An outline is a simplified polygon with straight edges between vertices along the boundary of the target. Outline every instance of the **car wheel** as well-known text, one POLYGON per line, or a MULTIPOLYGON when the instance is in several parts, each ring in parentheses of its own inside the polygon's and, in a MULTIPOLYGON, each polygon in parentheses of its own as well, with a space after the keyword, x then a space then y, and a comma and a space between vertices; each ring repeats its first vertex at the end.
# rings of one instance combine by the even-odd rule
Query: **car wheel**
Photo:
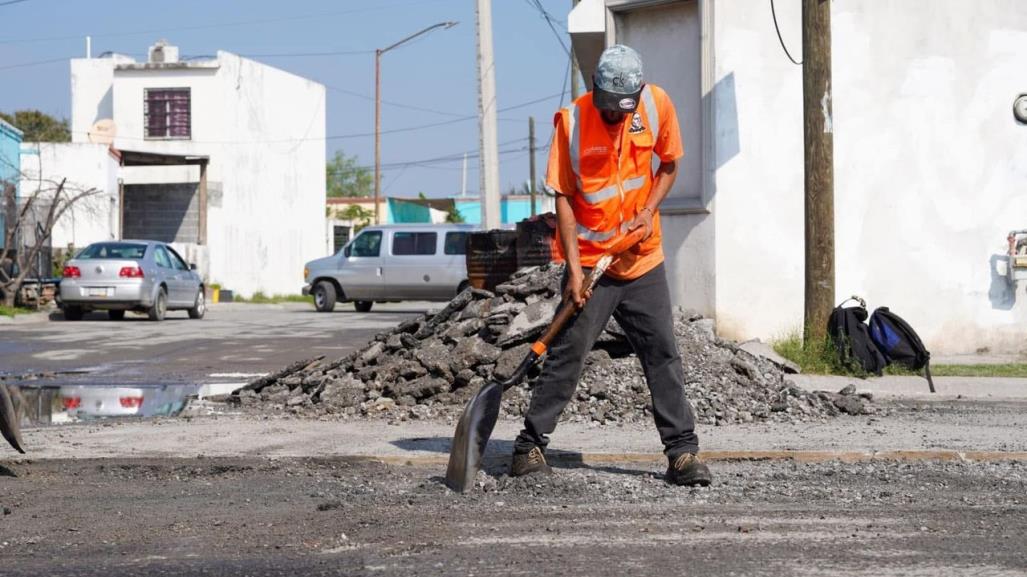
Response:
POLYGON ((84 310, 80 307, 76 306, 67 306, 64 310, 64 316, 65 320, 72 321, 78 321, 82 319, 84 314, 84 310))
POLYGON ((329 281, 319 281, 315 286, 312 292, 314 299, 315 309, 320 312, 330 312, 334 310, 337 296, 335 288, 329 281))
POLYGON ((354 306, 357 312, 368 312, 372 309, 373 301, 354 301, 354 306))
POLYGON ((110 320, 117 321, 125 319, 126 311, 124 310, 108 310, 107 313, 110 320))
POLYGON ((460 283, 457 290, 457 294, 459 294, 470 287, 470 285, 469 281, 465 280, 460 283))
POLYGON ((201 287, 196 297, 193 308, 188 309, 188 316, 192 319, 201 319, 204 317, 206 309, 205 300, 205 293, 203 288, 201 287))
POLYGON ((149 319, 152 321, 160 321, 164 320, 167 310, 167 299, 166 288, 160 288, 153 304, 147 311, 149 319))

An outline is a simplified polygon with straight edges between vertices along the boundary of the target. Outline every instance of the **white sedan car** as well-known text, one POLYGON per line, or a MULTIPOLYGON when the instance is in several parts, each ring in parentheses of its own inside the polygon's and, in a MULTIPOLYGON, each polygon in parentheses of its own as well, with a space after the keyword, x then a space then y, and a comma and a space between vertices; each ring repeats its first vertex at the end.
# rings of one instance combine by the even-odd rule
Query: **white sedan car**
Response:
POLYGON ((161 321, 169 310, 187 310, 190 318, 199 319, 204 316, 206 308, 203 282, 194 265, 190 265, 170 246, 162 242, 126 240, 102 242, 91 244, 66 263, 60 285, 60 296, 65 318, 72 321, 81 320, 85 312, 92 310, 106 310, 112 320, 121 320, 129 310, 147 313, 151 320, 161 321))

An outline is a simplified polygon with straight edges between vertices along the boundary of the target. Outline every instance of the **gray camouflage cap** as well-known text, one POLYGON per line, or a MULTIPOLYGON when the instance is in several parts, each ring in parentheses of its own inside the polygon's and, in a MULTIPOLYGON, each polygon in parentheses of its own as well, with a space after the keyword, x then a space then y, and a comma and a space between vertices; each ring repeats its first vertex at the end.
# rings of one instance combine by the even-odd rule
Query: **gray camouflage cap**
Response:
POLYGON ((607 48, 601 54, 594 77, 593 103, 599 108, 623 112, 632 112, 637 108, 640 93, 643 87, 643 68, 641 58, 637 52, 628 46, 616 44, 607 48))

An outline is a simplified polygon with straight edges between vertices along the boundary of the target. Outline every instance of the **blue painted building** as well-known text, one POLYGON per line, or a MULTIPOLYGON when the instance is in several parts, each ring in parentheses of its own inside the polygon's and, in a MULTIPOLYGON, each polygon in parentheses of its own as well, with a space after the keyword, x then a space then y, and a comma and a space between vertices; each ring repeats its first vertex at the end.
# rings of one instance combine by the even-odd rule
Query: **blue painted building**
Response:
MULTIPOLYGON (((389 198, 386 223, 428 223, 440 217, 440 213, 445 212, 453 203, 466 224, 481 224, 481 201, 476 197, 455 197, 443 199, 411 199, 389 198)), ((502 224, 514 224, 531 216, 531 197, 526 195, 502 196, 500 203, 502 224)), ((537 194, 535 201, 537 214, 555 211, 553 199, 542 194, 537 194)))
POLYGON ((13 185, 15 190, 15 194, 17 198, 18 192, 20 169, 20 148, 23 135, 20 130, 0 119, 0 247, 6 237, 4 212, 6 203, 2 193, 8 184, 13 185))

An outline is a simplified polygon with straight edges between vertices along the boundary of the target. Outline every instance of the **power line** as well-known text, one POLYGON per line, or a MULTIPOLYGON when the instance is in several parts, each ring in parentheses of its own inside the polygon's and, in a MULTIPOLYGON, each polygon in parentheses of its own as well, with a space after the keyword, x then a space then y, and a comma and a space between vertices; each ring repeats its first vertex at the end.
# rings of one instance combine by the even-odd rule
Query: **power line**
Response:
POLYGON ((17 64, 0 66, 0 70, 6 70, 18 68, 29 67, 50 64, 60 62, 69 61, 69 57, 62 57, 58 58, 17 64))
POLYGON ((566 54, 570 57, 570 51, 563 39, 563 38, 556 28, 555 24, 556 20, 552 16, 541 4, 540 0, 525 0, 529 6, 537 10, 545 21, 552 32, 560 44, 566 54))
POLYGON ((4 2, 0 2, 0 7, 5 6, 11 5, 19 3, 29 1, 27 0, 9 0, 4 2))
POLYGON ((337 51, 313 52, 279 53, 251 54, 240 54, 248 58, 277 58, 300 57, 338 56, 341 55, 361 55, 374 54, 376 50, 341 50, 337 51))
POLYGON ((778 37, 782 48, 787 56, 793 64, 797 65, 801 65, 803 63, 800 61, 796 61, 791 55, 784 41, 777 21, 775 8, 774 7, 774 0, 770 0, 772 15, 775 28, 778 37))
MULTIPOLYGON (((307 141, 334 140, 340 140, 360 138, 373 136, 375 132, 363 132, 346 134, 331 135, 320 138, 291 138, 264 140, 225 141, 211 141, 189 140, 195 144, 220 144, 224 145, 233 144, 241 145, 252 144, 264 144, 291 143, 307 141)), ((454 124, 478 118, 476 114, 443 121, 381 131, 381 134, 390 134, 410 132, 454 124)), ((553 94, 499 109, 500 113, 525 107, 558 97, 561 94, 553 94)), ((117 136, 116 140, 137 141, 141 142, 149 140, 144 138, 121 136, 117 136)), ((88 134, 76 130, 74 134, 88 134)))
MULTIPOLYGON (((149 34, 164 34, 172 32, 214 29, 228 27, 254 25, 315 19, 334 16, 386 9, 391 9, 401 6, 415 3, 415 0, 406 0, 391 3, 375 2, 373 6, 368 6, 346 10, 326 12, 305 15, 235 21, 217 23, 153 29, 123 32, 119 31, 113 31, 90 34, 93 38, 108 37, 122 37, 149 34)), ((73 35, 0 40, 0 44, 9 44, 47 42, 58 40, 81 39, 86 33, 73 35)), ((442 0, 416 0, 416 3, 421 4, 427 1, 433 1, 437 2, 442 0)))
MULTIPOLYGON (((463 114, 412 105, 405 104, 387 100, 382 100, 382 104, 387 104, 394 107, 412 110, 437 114, 446 116, 463 118, 463 114)), ((374 97, 361 93, 325 84, 325 87, 330 90, 369 101, 374 101, 374 97)))

